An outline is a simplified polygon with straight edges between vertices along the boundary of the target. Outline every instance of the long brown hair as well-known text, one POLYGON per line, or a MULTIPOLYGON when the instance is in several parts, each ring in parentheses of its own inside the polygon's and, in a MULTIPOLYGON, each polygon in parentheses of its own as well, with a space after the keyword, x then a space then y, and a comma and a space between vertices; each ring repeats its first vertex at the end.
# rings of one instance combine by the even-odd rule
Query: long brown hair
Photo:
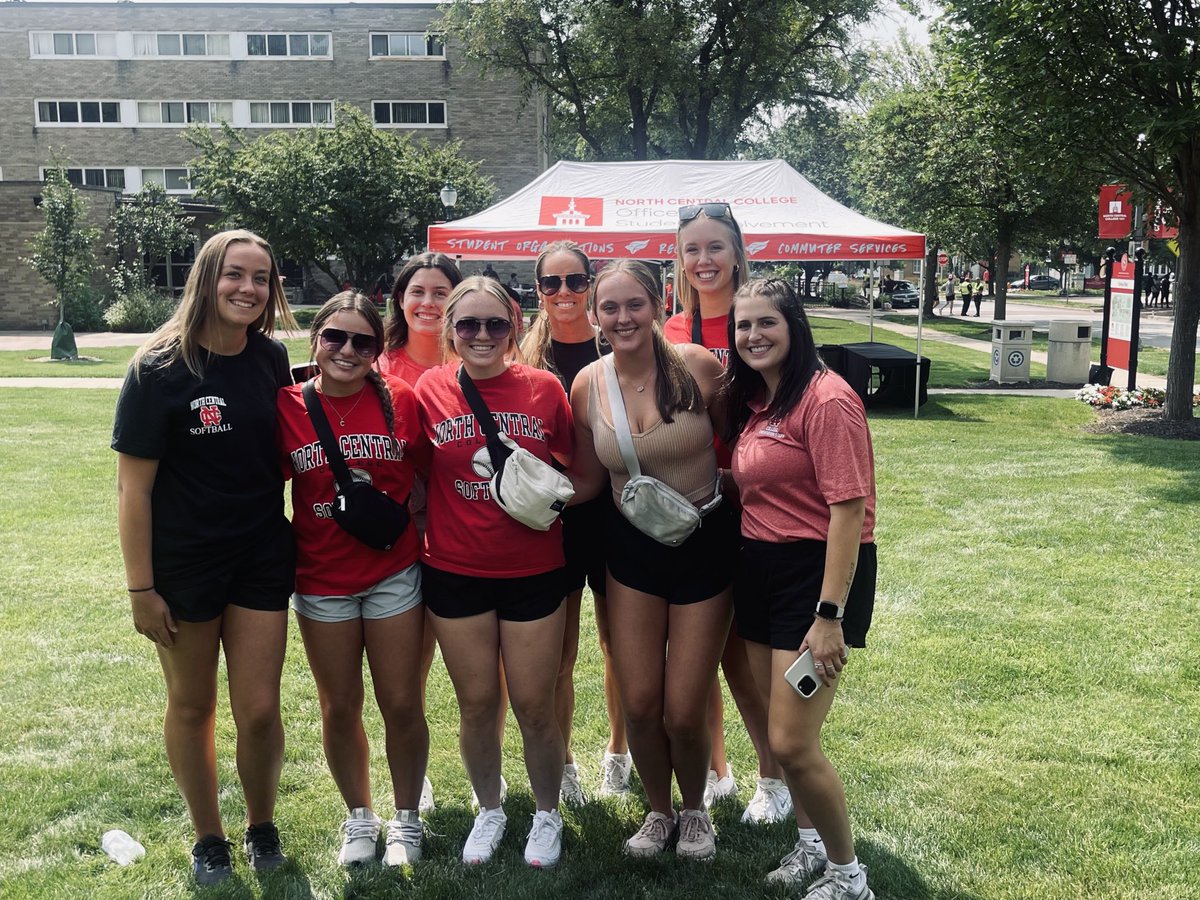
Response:
MULTIPOLYGON (((549 371, 561 379, 561 375, 554 361, 552 351, 552 332, 544 300, 538 313, 534 318, 520 344, 522 354, 529 365, 549 371)), ((583 268, 585 274, 591 275, 592 270, 589 258, 576 243, 566 240, 560 240, 547 245, 537 258, 535 265, 535 280, 541 277, 546 260, 552 255, 559 252, 569 252, 576 256, 583 268)), ((598 334, 595 338, 599 356, 599 342, 598 334)))
POLYGON ((181 359, 195 377, 202 377, 206 352, 199 342, 210 322, 216 317, 217 289, 229 246, 238 243, 250 243, 263 249, 270 259, 269 296, 263 311, 247 330, 272 336, 277 319, 285 328, 294 329, 296 324, 287 303, 272 250, 268 242, 256 234, 247 230, 237 229, 216 233, 205 242, 189 272, 179 305, 170 319, 155 332, 135 353, 130 364, 137 378, 144 361, 153 356, 155 365, 166 367, 181 359))
POLYGON ((591 301, 596 306, 601 285, 614 274, 625 274, 634 279, 645 292, 655 312, 652 328, 652 342, 656 371, 655 402, 663 423, 671 423, 675 412, 698 412, 704 410, 704 399, 699 387, 687 367, 682 355, 664 336, 660 323, 663 312, 662 294, 658 279, 651 268, 639 260, 621 259, 610 263, 596 278, 592 286, 591 301))
POLYGON ((392 289, 388 305, 389 312, 386 327, 386 339, 385 348, 390 350, 402 347, 408 342, 408 326, 402 307, 404 294, 413 277, 422 269, 437 269, 449 280, 452 289, 461 283, 462 275, 454 260, 444 254, 432 252, 424 252, 408 260, 398 274, 392 289))
POLYGON ((675 295, 684 312, 691 316, 699 316, 699 298, 698 293, 687 277, 684 265, 682 231, 702 217, 721 224, 730 234, 735 257, 735 270, 733 274, 733 289, 735 293, 749 278, 747 258, 742 232, 731 212, 729 216, 710 217, 701 211, 696 217, 679 226, 676 236, 676 259, 675 263, 676 281, 675 295))

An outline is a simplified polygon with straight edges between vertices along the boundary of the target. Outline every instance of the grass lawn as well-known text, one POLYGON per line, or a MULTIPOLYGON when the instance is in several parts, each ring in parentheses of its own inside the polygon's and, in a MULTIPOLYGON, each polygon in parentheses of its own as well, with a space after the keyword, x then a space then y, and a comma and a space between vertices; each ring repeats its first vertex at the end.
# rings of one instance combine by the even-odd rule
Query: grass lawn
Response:
MULTIPOLYGON (((96 359, 65 360, 49 361, 48 339, 47 348, 43 350, 30 350, 0 351, 0 377, 104 377, 123 378, 136 347, 132 346, 100 347, 84 347, 79 350, 81 356, 92 357, 96 359)), ((292 338, 283 340, 293 361, 307 360, 309 356, 309 345, 306 338, 292 338)))
MULTIPOLYGON (((826 731, 828 753, 843 774, 861 856, 880 900, 1028 898, 1193 898, 1200 895, 1200 807, 1195 790, 1200 763, 1200 625, 1196 620, 1200 444, 1084 434, 1091 409, 1064 399, 953 396, 932 398, 915 422, 904 412, 871 415, 878 472, 879 589, 869 649, 855 653, 826 731)), ((189 898, 189 822, 166 765, 161 739, 162 681, 151 646, 131 628, 115 531, 114 454, 107 448, 115 391, 0 390, 0 477, 3 481, 0 629, 8 636, 0 667, 5 696, 0 725, 0 897, 189 898), (109 863, 97 847, 103 830, 122 827, 147 845, 147 859, 125 870, 109 863)), ((719 855, 711 865, 680 864, 672 857, 634 863, 620 856, 620 843, 640 821, 641 803, 594 802, 566 813, 565 860, 556 872, 531 872, 520 857, 533 806, 511 715, 505 745, 509 830, 494 864, 467 870, 457 860, 470 823, 469 789, 458 758, 454 696, 440 662, 431 676, 428 709, 433 744, 430 772, 440 806, 430 817, 425 859, 410 875, 374 868, 347 874, 334 864, 343 810, 322 756, 316 694, 294 626, 282 685, 288 745, 277 816, 292 863, 260 884, 236 850, 238 880, 206 895, 217 897, 598 897, 781 897, 761 881, 795 839, 788 824, 756 829, 740 825, 738 806, 718 808, 719 855)), ((606 730, 593 617, 585 604, 574 745, 586 788, 595 789, 606 730)), ((244 809, 234 775, 232 725, 223 703, 218 730, 222 806, 232 836, 244 809)), ((753 792, 753 752, 727 700, 729 749, 744 801, 753 792)), ((391 813, 378 714, 367 713, 377 810, 391 813)))

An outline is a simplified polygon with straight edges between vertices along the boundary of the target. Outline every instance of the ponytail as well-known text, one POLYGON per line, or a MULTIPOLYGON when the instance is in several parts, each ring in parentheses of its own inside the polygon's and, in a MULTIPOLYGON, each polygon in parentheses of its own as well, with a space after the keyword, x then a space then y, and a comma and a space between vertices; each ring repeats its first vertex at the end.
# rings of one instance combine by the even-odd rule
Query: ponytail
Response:
POLYGON ((394 407, 390 391, 382 376, 376 369, 372 367, 366 375, 366 379, 372 386, 379 397, 382 407, 389 440, 397 458, 401 457, 402 449, 395 435, 394 407))

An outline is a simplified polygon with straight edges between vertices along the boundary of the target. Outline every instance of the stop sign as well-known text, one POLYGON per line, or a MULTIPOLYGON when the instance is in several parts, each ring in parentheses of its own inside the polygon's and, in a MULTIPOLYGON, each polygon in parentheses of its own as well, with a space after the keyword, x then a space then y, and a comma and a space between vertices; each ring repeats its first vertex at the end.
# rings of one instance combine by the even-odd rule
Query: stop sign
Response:
POLYGON ((937 261, 940 266, 944 266, 948 264, 949 258, 946 253, 938 253, 937 261))

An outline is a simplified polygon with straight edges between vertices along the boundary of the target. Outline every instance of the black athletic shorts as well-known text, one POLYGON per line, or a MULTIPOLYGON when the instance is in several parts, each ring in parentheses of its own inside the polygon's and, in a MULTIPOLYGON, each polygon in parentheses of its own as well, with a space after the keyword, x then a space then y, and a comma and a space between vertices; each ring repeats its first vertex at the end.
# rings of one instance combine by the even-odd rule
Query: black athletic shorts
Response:
POLYGON ((155 575, 155 586, 176 619, 187 622, 209 622, 221 616, 228 605, 259 611, 286 611, 295 586, 295 545, 290 523, 283 518, 269 536, 238 549, 216 552, 200 566, 155 575))
POLYGON ((607 519, 607 564, 609 573, 615 581, 629 588, 663 598, 672 605, 685 605, 709 599, 729 587, 733 580, 740 541, 738 513, 729 502, 725 502, 703 519, 696 531, 677 547, 669 547, 642 533, 620 513, 615 504, 610 504, 607 519))
MULTIPOLYGON (((735 626, 738 634, 744 639, 782 650, 797 650, 813 623, 824 576, 826 542, 815 540, 775 543, 744 539, 734 590, 735 626)), ((848 597, 842 626, 844 640, 849 647, 865 647, 866 636, 872 621, 877 568, 875 543, 860 544, 858 563, 848 597)))
POLYGON ((603 596, 606 589, 606 553, 605 520, 607 509, 612 504, 611 493, 606 487, 600 496, 577 506, 569 506, 562 512, 563 540, 566 563, 567 592, 571 593, 584 587, 586 581, 593 593, 603 596))
POLYGON ((427 610, 442 618, 464 618, 495 611, 497 618, 507 621, 534 621, 550 615, 560 607, 567 594, 565 568, 559 568, 546 573, 512 578, 499 578, 470 576, 447 572, 422 563, 422 594, 427 610))

